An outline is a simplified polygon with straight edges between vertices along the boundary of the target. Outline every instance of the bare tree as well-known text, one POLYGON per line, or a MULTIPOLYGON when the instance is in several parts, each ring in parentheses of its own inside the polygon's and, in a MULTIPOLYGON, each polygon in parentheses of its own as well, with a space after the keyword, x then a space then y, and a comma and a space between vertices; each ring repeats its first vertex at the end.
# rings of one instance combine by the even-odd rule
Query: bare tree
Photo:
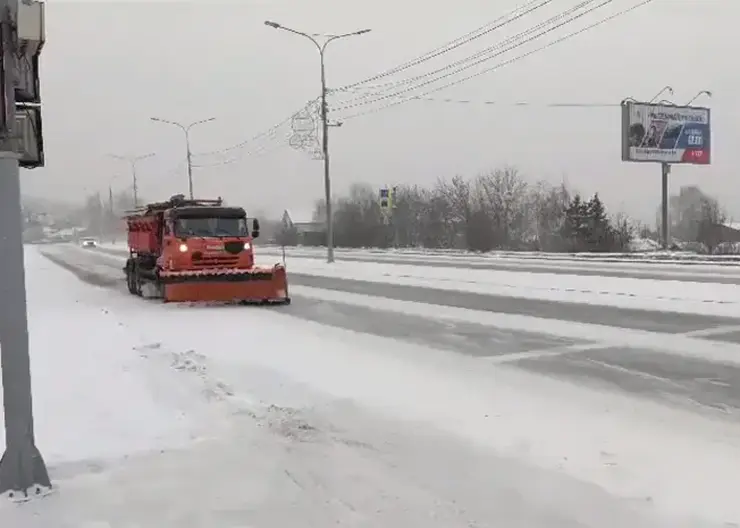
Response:
POLYGON ((471 196, 471 183, 458 174, 449 181, 439 179, 432 199, 430 212, 435 221, 440 221, 442 225, 445 247, 467 247, 468 233, 473 214, 473 206, 471 196))
POLYGON ((527 229, 526 222, 526 203, 528 184, 521 177, 515 168, 508 167, 478 176, 475 187, 479 208, 489 221, 487 227, 490 231, 490 246, 510 248, 519 246, 527 229))

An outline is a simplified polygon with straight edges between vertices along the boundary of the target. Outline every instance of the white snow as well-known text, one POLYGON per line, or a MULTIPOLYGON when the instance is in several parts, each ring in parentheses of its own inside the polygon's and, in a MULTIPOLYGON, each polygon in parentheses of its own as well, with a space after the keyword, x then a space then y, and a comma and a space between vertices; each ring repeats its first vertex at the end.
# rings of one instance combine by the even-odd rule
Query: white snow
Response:
MULTIPOLYGON (((37 410, 39 444, 49 460, 66 460, 105 456, 141 448, 164 449, 196 430, 182 415, 207 422, 216 437, 180 452, 141 456, 97 474, 63 478, 58 495, 7 514, 15 526, 51 526, 50 520, 65 517, 62 526, 84 526, 78 519, 139 523, 132 526, 225 526, 325 526, 331 523, 362 526, 469 526, 470 519, 524 526, 560 526, 557 515, 576 518, 586 526, 679 526, 678 516, 690 527, 740 520, 735 490, 740 489, 740 475, 730 461, 740 459, 740 432, 737 425, 670 409, 630 397, 586 389, 518 372, 493 362, 323 326, 269 310, 231 307, 164 305, 82 285, 29 251, 29 280, 34 318, 47 309, 46 324, 33 323, 34 365, 37 410), (275 428, 293 438, 313 432, 299 425, 306 418, 319 436, 364 432, 341 443, 284 441, 263 432, 275 428), (92 436, 81 447, 68 444, 73 433, 60 430, 70 421, 92 436), (272 418, 261 402, 299 409, 272 418), (608 499, 583 483, 599 486, 625 501, 608 499), (58 313, 64 314, 54 333, 47 326, 58 313), (209 401, 215 416, 205 417, 201 410, 209 401), (113 437, 111 431, 129 433, 128 442, 113 437), (619 508, 639 513, 640 524, 619 508), (77 356, 78 342, 85 342, 85 353, 77 356), (660 524, 650 511, 666 516, 660 524), (40 340, 38 333, 50 334, 49 342, 40 340), (251 423, 265 424, 261 433, 251 423), (368 448, 350 448, 364 442, 368 448)), ((599 342, 620 342, 616 334, 591 335, 599 342)), ((533 327, 550 332, 545 320, 528 320, 533 327)), ((118 266, 112 264, 106 273, 120 278, 118 266)), ((667 353, 679 342, 664 342, 667 353)))
MULTIPOLYGON (((32 378, 38 445, 48 462, 52 464, 123 455, 164 446, 181 445, 190 439, 196 427, 202 427, 202 417, 190 414, 198 408, 193 406, 194 398, 185 393, 167 402, 153 393, 152 385, 147 382, 147 370, 136 349, 140 344, 137 335, 121 325, 105 308, 107 293, 78 284, 68 273, 33 251, 26 251, 29 326, 32 378)), ((4 436, 0 443, 4 449, 4 436)))

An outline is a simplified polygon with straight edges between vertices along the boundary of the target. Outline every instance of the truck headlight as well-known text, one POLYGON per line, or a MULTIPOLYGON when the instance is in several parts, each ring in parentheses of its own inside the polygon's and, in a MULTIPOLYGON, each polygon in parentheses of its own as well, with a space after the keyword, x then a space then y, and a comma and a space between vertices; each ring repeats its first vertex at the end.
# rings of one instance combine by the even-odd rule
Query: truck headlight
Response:
POLYGON ((243 249, 246 250, 250 250, 251 248, 251 243, 249 242, 245 242, 244 245, 243 249))
POLYGON ((183 253, 187 252, 188 250, 188 246, 185 244, 181 244, 179 247, 179 251, 183 253))

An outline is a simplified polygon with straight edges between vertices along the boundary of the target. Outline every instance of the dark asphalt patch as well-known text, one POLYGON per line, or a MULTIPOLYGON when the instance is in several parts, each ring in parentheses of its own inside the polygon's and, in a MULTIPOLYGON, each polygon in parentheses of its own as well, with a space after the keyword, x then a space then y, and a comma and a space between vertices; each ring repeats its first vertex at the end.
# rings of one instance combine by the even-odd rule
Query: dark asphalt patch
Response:
POLYGON ((689 358, 649 350, 611 347, 568 355, 521 360, 513 363, 518 367, 537 373, 560 378, 568 378, 596 386, 609 387, 670 403, 683 403, 698 405, 725 413, 737 412, 740 408, 740 368, 736 366, 689 358))
POLYGON ((356 280, 325 277, 289 272, 288 279, 291 284, 380 297, 391 299, 492 312, 531 316, 546 319, 551 319, 673 334, 689 332, 722 326, 737 325, 739 320, 729 318, 632 309, 522 298, 411 286, 356 280))
POLYGON ((117 279, 87 270, 77 265, 70 263, 62 257, 44 251, 40 251, 41 255, 48 259, 55 264, 70 272, 84 282, 96 286, 111 288, 112 287, 120 287, 122 283, 122 279, 117 279))
MULTIPOLYGON (((740 344, 740 331, 727 331, 729 332, 720 333, 708 336, 699 337, 700 339, 704 339, 712 341, 716 341, 736 343, 740 344)), ((736 322, 740 323, 740 320, 736 322)))
POLYGON ((513 353, 562 347, 587 343, 585 341, 555 337, 536 333, 505 330, 490 326, 471 323, 451 323, 415 316, 390 312, 336 302, 330 302, 296 296, 293 305, 285 309, 284 313, 323 324, 363 333, 391 338, 434 348, 453 351, 477 357, 489 357, 513 353))

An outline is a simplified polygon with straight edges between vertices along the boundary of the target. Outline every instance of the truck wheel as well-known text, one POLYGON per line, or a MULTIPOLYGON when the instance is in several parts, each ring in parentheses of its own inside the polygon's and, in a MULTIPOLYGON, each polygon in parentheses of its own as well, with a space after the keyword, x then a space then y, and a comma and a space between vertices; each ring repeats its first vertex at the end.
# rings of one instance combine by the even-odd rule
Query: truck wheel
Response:
POLYGON ((130 294, 135 295, 137 294, 136 285, 134 274, 134 269, 135 265, 133 261, 129 260, 126 265, 125 272, 126 270, 126 276, 127 288, 130 294))
POLYGON ((138 267, 139 266, 135 267, 133 277, 135 292, 136 295, 141 297, 143 295, 142 290, 142 282, 139 271, 138 267))
POLYGON ((133 260, 127 268, 127 284, 129 292, 133 295, 142 296, 142 286, 137 263, 133 260))

